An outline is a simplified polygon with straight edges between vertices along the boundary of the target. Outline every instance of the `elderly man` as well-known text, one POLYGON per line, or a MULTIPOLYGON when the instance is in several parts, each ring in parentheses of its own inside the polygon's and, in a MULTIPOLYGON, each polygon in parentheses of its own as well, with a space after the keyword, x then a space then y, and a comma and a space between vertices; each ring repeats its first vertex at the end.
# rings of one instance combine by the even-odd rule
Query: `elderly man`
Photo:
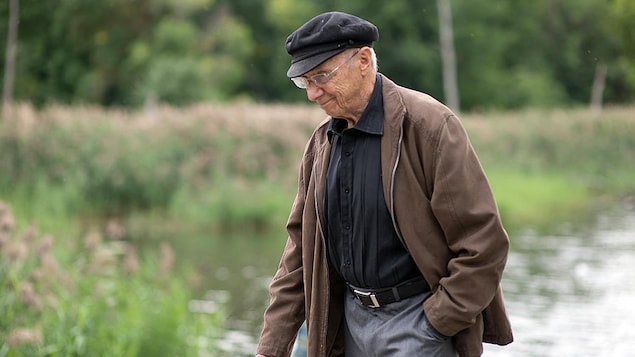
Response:
POLYGON ((289 356, 298 329, 306 318, 309 356, 480 356, 483 350, 482 343, 509 344, 513 338, 499 285, 510 247, 489 184, 459 119, 450 110, 428 95, 398 86, 377 71, 377 61, 372 45, 378 38, 378 29, 368 21, 345 13, 329 12, 311 19, 288 37, 286 47, 292 61, 287 76, 327 113, 328 118, 318 126, 307 143, 300 169, 298 190, 287 225, 288 239, 277 271, 270 285, 270 304, 266 310, 257 356, 289 356))

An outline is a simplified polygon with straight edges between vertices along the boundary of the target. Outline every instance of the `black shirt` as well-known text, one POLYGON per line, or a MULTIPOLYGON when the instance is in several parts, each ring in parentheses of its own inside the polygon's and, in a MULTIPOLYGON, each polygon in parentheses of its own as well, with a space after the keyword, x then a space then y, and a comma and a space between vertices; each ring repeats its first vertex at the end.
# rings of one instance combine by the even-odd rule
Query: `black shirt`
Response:
POLYGON ((384 121, 381 79, 378 74, 372 97, 355 127, 348 129, 346 120, 333 118, 327 134, 332 145, 330 162, 327 175, 327 187, 325 201, 327 213, 327 245, 329 261, 347 282, 357 287, 374 288, 391 287, 407 280, 421 275, 412 259, 403 246, 394 229, 383 193, 381 169, 381 141, 384 121))

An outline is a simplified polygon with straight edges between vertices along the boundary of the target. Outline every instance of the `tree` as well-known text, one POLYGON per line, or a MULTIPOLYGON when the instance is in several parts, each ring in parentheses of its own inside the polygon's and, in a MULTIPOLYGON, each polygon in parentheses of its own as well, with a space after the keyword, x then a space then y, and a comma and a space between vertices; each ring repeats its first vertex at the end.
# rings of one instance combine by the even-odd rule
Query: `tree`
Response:
POLYGON ((606 81, 607 71, 607 67, 605 63, 600 61, 596 66, 596 69, 593 83, 591 93, 590 108, 596 112, 600 112, 602 108, 604 92, 606 81))
POLYGON ((7 117, 11 113, 13 104, 13 93, 15 73, 15 61, 17 49, 17 37, 19 13, 19 0, 10 0, 9 5, 10 12, 9 19, 6 50, 5 69, 3 88, 3 98, 2 105, 3 117, 7 117))
POLYGON ((454 47, 452 16, 450 0, 437 0, 437 4, 439 19, 439 29, 443 70, 443 77, 444 91, 447 104, 455 113, 460 111, 459 91, 457 82, 456 59, 454 47))
POLYGON ((607 25, 609 34, 615 39, 615 47, 620 50, 611 53, 615 65, 610 74, 613 82, 617 82, 614 88, 607 88, 607 96, 616 97, 623 100, 632 102, 635 98, 635 31, 633 31, 633 19, 635 19, 635 3, 631 0, 613 0, 611 3, 611 19, 607 25))
POLYGON ((623 103, 632 101, 635 93, 635 46, 632 24, 635 13, 635 0, 553 0, 532 2, 511 0, 436 0, 436 4, 419 0, 115 0, 96 1, 76 0, 0 0, 0 24, 13 23, 16 27, 0 26, 0 38, 7 38, 7 46, 0 46, 0 66, 5 68, 3 97, 9 102, 23 100, 39 106, 51 103, 74 104, 85 103, 109 106, 139 106, 152 97, 166 104, 187 104, 196 101, 224 101, 247 97, 266 102, 306 101, 305 93, 295 89, 285 75, 290 60, 283 45, 288 34, 310 18, 324 11, 337 10, 352 13, 373 22, 380 30, 380 38, 375 44, 380 70, 401 85, 426 92, 463 111, 588 104, 592 95, 594 103, 623 103), (19 52, 12 37, 17 35, 17 10, 19 1, 19 52))

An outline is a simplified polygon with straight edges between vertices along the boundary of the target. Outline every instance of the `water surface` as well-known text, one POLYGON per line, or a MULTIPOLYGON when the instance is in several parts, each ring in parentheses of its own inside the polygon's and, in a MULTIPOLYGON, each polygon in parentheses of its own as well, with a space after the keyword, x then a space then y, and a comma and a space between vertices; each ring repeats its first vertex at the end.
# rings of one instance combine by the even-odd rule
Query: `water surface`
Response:
POLYGON ((514 237, 514 248, 511 252, 503 283, 509 313, 514 328, 516 342, 506 347, 486 346, 485 356, 535 356, 618 357, 635 356, 635 240, 635 209, 621 206, 618 210, 599 214, 592 225, 580 222, 576 225, 570 224, 564 226, 559 234, 547 235, 527 232, 514 237))
MULTIPOLYGON (((609 211, 601 212, 590 219, 561 224, 547 233, 529 230, 511 233, 512 247, 502 284, 505 294, 508 310, 515 334, 515 342, 505 348, 486 344, 484 356, 503 357, 515 356, 522 357, 568 356, 611 357, 635 356, 635 252, 635 208, 621 205, 609 211)), ((268 297, 266 288, 276 267, 284 242, 284 237, 263 238, 245 237, 234 237, 208 247, 205 265, 210 273, 206 281, 210 288, 229 292, 229 311, 228 330, 221 343, 228 356, 252 356, 268 297)))

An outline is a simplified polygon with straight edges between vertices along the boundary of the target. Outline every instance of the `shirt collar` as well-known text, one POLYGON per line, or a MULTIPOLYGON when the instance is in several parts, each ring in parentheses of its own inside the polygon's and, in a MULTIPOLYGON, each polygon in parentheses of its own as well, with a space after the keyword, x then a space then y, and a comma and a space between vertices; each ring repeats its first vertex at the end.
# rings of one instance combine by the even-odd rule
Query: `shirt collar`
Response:
MULTIPOLYGON (((370 99, 363 113, 353 129, 370 134, 379 135, 383 135, 384 119, 383 97, 382 93, 381 76, 377 74, 375 85, 370 99)), ((332 118, 327 132, 329 142, 333 134, 342 132, 347 126, 345 119, 332 118)))

